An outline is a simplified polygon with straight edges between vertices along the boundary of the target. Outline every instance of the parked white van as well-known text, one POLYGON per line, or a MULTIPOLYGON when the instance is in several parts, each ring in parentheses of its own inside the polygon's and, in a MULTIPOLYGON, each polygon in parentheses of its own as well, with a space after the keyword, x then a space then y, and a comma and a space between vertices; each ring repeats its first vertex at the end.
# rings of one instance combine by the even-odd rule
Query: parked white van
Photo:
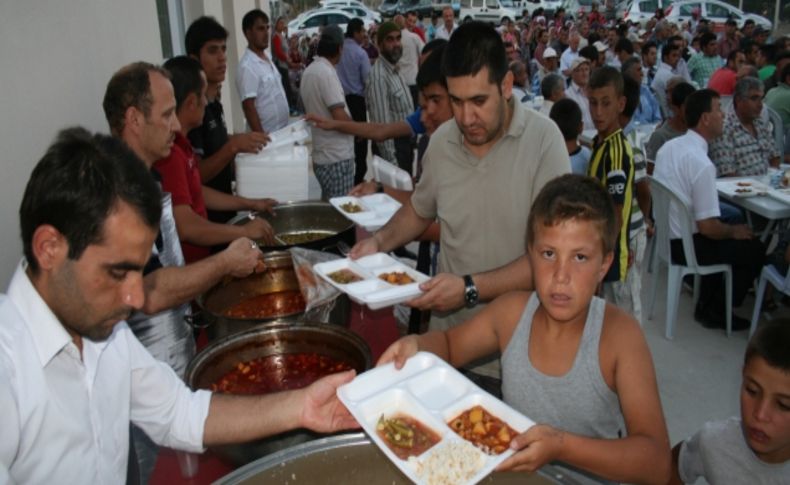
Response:
POLYGON ((460 17, 462 22, 474 20, 491 22, 498 25, 507 20, 516 21, 517 15, 515 10, 503 6, 500 0, 461 0, 460 17))

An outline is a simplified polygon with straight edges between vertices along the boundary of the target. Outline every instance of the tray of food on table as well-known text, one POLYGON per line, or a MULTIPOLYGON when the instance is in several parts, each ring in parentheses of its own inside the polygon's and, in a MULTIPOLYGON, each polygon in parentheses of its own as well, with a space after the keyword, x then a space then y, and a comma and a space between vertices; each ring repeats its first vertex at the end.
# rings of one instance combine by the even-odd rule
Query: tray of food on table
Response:
POLYGON ((737 178, 729 179, 725 178, 716 181, 718 191, 732 197, 749 197, 759 195, 765 195, 772 190, 770 186, 757 180, 749 178, 737 178))

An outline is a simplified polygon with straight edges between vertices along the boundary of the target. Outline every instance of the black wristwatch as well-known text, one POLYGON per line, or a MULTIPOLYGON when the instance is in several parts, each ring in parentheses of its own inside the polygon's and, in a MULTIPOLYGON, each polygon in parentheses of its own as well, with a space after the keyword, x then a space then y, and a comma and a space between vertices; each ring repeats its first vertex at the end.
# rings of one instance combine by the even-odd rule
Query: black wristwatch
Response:
POLYGON ((463 277, 465 285, 464 295, 465 305, 468 308, 473 308, 478 304, 479 300, 479 295, 477 287, 475 285, 471 275, 466 275, 463 277))
POLYGON ((384 187, 382 183, 377 181, 376 184, 376 192, 379 193, 383 193, 384 191, 384 187))

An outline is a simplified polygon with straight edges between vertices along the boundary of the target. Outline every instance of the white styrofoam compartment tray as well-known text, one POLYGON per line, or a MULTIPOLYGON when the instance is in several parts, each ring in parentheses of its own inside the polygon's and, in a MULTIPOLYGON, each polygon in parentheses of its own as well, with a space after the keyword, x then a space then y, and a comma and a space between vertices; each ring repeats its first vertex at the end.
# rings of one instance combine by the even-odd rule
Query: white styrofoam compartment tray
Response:
POLYGON ((375 310, 407 301, 422 294, 418 284, 428 281, 430 277, 413 269, 394 258, 384 253, 377 253, 354 260, 344 258, 317 264, 313 266, 314 272, 329 283, 349 296, 353 301, 365 305, 375 310), (378 277, 382 274, 392 272, 405 272, 416 282, 404 285, 395 285, 385 282, 378 277), (345 284, 337 283, 327 275, 346 268, 361 277, 362 281, 345 284))
MULTIPOLYGON (((464 441, 446 423, 474 406, 479 405, 493 415, 502 420, 519 433, 523 433, 535 423, 477 386, 455 369, 434 354, 419 352, 408 360, 402 369, 396 370, 392 363, 378 367, 357 376, 353 381, 338 388, 337 395, 373 441, 396 466, 411 480, 419 484, 423 483, 417 473, 418 462, 426 460, 434 452, 450 441, 464 441), (376 424, 382 415, 389 417, 395 415, 407 415, 416 419, 441 436, 442 441, 415 459, 403 460, 393 453, 376 431, 376 424)), ((509 449, 498 455, 487 455, 480 451, 485 461, 481 469, 466 483, 471 484, 477 483, 493 471, 496 466, 514 453, 509 449)))
POLYGON ((336 209, 346 217, 367 231, 372 232, 377 230, 384 226, 401 207, 401 203, 385 193, 377 193, 360 197, 348 196, 331 198, 329 201, 336 209), (362 212, 350 213, 343 210, 341 206, 348 203, 353 203, 363 208, 362 212))

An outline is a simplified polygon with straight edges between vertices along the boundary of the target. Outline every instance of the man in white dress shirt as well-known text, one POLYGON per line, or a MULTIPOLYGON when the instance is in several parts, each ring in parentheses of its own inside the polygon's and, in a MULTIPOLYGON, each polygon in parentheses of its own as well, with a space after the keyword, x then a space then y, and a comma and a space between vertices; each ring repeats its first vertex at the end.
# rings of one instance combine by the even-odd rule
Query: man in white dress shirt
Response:
POLYGON ((595 129, 595 126, 592 120, 587 93, 587 87, 590 76, 590 63, 585 57, 579 56, 571 66, 571 82, 569 86, 565 91, 565 97, 574 100, 579 106, 582 112, 582 117, 585 130, 595 129))
POLYGON ((579 56, 580 41, 581 39, 578 32, 572 32, 569 37, 569 45, 562 53, 560 59, 560 70, 565 77, 567 78, 571 76, 572 67, 573 63, 579 56))
POLYGON ((452 7, 448 6, 443 9, 442 14, 442 18, 443 22, 436 30, 434 38, 448 40, 457 27, 455 23, 454 12, 452 7))
MULTIPOLYGON (((694 251, 699 264, 706 265, 726 263, 732 266, 732 306, 736 307, 740 305, 755 278, 760 274, 765 257, 765 248, 747 225, 730 225, 719 220, 720 210, 715 180, 717 170, 708 156, 708 144, 723 132, 723 117, 718 93, 709 89, 703 89, 690 94, 685 101, 685 114, 689 129, 686 133, 665 143, 657 152, 654 177, 665 185, 689 206, 693 219, 693 237, 694 251)), ((722 273, 702 277, 699 299, 695 311, 695 319, 707 328, 724 328, 726 319, 725 308, 725 288, 722 273)), ((684 265, 685 259, 682 249, 680 220, 675 206, 671 206, 669 216, 673 262, 684 265)), ((732 330, 743 330, 749 327, 749 321, 733 315, 732 330)))
POLYGON ((302 426, 325 432, 353 426, 353 420, 335 396, 337 386, 352 379, 353 372, 329 376, 302 390, 259 396, 232 396, 190 391, 171 368, 151 357, 122 320, 144 305, 143 271, 157 236, 161 211, 159 188, 145 166, 120 139, 102 135, 93 136, 79 127, 62 132, 33 171, 19 210, 24 256, 5 294, 0 296, 0 410, 0 483, 44 484, 49 483, 90 484, 125 483, 131 420, 161 445, 198 453, 210 445, 247 441, 302 426))

